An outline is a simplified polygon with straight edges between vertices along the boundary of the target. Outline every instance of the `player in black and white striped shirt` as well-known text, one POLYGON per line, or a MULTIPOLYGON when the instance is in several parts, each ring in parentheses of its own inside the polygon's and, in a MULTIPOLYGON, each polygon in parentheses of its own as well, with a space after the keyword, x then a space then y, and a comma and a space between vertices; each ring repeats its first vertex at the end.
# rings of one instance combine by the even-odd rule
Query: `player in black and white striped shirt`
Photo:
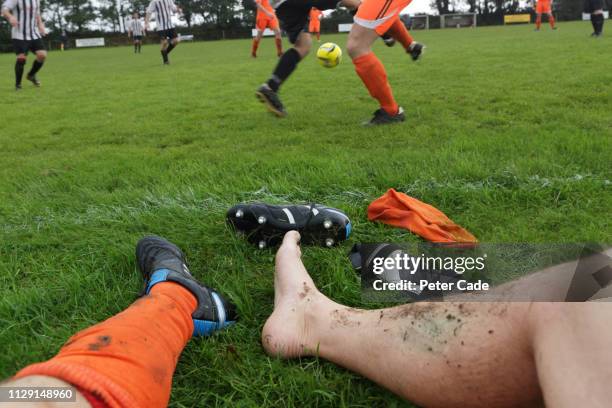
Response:
POLYGON ((168 54, 175 48, 178 43, 178 39, 174 24, 172 21, 172 15, 175 13, 180 13, 181 9, 177 6, 175 4, 173 0, 151 0, 151 1, 147 9, 145 20, 145 30, 149 32, 149 23, 151 14, 156 14, 157 31, 160 37, 161 43, 161 53, 164 64, 169 64, 168 54))
POLYGON ((143 25, 140 19, 139 12, 134 12, 131 20, 128 26, 128 36, 133 37, 134 47, 134 53, 140 53, 141 51, 142 39, 145 34, 143 25))
POLYGON ((35 75, 43 65, 47 54, 41 37, 47 34, 40 13, 40 7, 39 0, 5 0, 1 8, 2 16, 7 19, 12 28, 12 41, 15 52, 17 56, 15 66, 16 90, 20 90, 22 78, 28 52, 31 51, 37 56, 26 78, 37 87, 41 85, 35 75))

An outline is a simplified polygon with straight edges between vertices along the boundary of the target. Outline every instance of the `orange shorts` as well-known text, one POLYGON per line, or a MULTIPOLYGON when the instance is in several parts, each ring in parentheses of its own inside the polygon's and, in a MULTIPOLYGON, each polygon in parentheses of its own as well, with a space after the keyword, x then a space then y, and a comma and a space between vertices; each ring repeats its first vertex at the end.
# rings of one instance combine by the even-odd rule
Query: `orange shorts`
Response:
POLYGON ((551 12, 551 6, 550 2, 540 0, 540 1, 537 2, 536 9, 536 13, 539 14, 550 14, 551 12))
POLYGON ((309 30, 307 30, 311 33, 316 32, 320 32, 320 23, 317 19, 317 21, 311 20, 309 24, 309 30))
POLYGON ((382 35, 387 32, 401 11, 410 4, 412 0, 364 0, 358 10, 354 18, 354 22, 360 26, 374 30, 380 35, 382 35))
POLYGON ((279 24, 278 20, 275 15, 273 18, 271 18, 262 13, 258 13, 256 20, 256 29, 262 31, 266 29, 266 28, 270 28, 272 30, 278 30, 279 28, 279 24))

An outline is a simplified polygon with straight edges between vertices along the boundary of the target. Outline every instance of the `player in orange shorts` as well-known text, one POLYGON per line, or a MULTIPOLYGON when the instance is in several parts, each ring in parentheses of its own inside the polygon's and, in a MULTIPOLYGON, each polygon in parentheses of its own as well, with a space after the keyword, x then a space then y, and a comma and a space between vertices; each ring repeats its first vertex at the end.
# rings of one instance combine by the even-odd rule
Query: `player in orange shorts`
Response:
POLYGON ((552 29, 556 29, 555 24, 555 20, 553 15, 551 6, 552 0, 536 0, 536 31, 540 30, 542 18, 542 14, 547 14, 548 16, 549 23, 552 29))
POLYGON ((279 23, 274 10, 271 6, 268 0, 256 0, 257 9, 256 24, 257 36, 253 39, 251 56, 256 59, 257 49, 260 41, 266 28, 269 28, 274 31, 277 54, 279 57, 283 54, 281 35, 279 28, 279 23))
POLYGON ((424 47, 413 40, 399 16, 400 12, 410 4, 412 0, 364 0, 358 10, 354 18, 354 23, 348 38, 347 50, 353 62, 356 71, 371 95, 379 102, 380 108, 374 112, 373 118, 365 124, 376 125, 405 121, 404 109, 396 103, 389 84, 384 66, 372 51, 371 46, 379 36, 391 36, 402 44, 413 60, 417 60, 420 56, 424 47))
POLYGON ((310 10, 309 19, 309 30, 308 30, 311 35, 316 35, 317 41, 320 41, 320 20, 322 17, 322 12, 314 7, 310 10))

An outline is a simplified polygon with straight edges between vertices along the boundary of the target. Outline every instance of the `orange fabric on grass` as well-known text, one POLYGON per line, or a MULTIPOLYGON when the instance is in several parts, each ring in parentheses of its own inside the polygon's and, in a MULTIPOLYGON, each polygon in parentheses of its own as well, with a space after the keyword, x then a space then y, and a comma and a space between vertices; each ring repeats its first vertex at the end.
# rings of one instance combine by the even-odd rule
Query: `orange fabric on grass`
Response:
POLYGON ((169 400, 173 375, 180 353, 193 334, 193 322, 191 315, 197 304, 193 295, 181 286, 168 281, 154 285, 149 295, 142 297, 124 311, 105 321, 79 332, 69 339, 56 356, 45 362, 31 365, 18 372, 15 378, 37 375, 56 377, 96 396, 112 408, 145 408, 166 407, 169 400))
POLYGON ((384 195, 371 203, 368 208, 368 220, 373 221, 379 221, 397 227, 405 228, 429 241, 437 243, 478 243, 477 239, 470 233, 450 220, 444 213, 432 206, 393 189, 389 189, 384 195))
POLYGON ((391 115, 397 114, 399 107, 393 96, 392 91, 387 79, 387 75, 383 65, 373 52, 367 53, 352 60, 358 75, 361 79, 368 90, 371 96, 379 101, 381 108, 391 115))
POLYGON ((392 37, 402 44, 402 45, 407 51, 414 40, 407 29, 404 23, 397 17, 391 26, 388 32, 392 37))

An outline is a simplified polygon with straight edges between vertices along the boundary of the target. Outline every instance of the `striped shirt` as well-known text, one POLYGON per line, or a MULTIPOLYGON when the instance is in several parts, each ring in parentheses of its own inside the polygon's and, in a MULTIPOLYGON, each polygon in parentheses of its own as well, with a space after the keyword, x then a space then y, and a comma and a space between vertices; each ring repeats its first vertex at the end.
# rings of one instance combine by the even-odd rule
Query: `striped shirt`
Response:
POLYGON ((171 19, 173 12, 177 12, 177 8, 173 0, 152 0, 149 5, 147 10, 149 14, 155 13, 156 15, 157 29, 158 31, 171 29, 175 27, 171 19))
POLYGON ((17 27, 12 27, 12 39, 29 41, 33 40, 40 39, 41 35, 39 31, 37 18, 40 12, 39 4, 39 0, 5 0, 2 6, 2 10, 9 10, 13 16, 17 19, 18 23, 17 27))
POLYGON ((132 34, 134 36, 142 36, 144 27, 140 19, 133 19, 129 24, 128 29, 132 34))

